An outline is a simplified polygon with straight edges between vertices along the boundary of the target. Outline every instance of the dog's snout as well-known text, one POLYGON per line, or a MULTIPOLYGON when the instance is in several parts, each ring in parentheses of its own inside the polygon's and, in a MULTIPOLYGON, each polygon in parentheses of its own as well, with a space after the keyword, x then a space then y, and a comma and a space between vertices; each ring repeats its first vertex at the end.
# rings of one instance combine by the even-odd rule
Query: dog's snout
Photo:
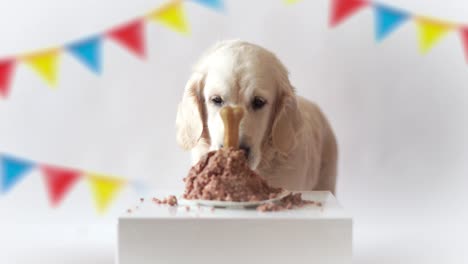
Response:
MULTIPOLYGON (((250 147, 246 145, 242 144, 239 147, 239 149, 243 150, 247 158, 249 157, 250 153, 250 147)), ((219 149, 221 149, 225 146, 223 144, 219 144, 219 149)))

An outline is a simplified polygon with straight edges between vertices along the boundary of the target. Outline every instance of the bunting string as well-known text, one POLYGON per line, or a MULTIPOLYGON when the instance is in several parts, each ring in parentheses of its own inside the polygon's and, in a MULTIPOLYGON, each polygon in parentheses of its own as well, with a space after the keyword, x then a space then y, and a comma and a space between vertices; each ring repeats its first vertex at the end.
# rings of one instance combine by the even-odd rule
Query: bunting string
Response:
MULTIPOLYGON (((171 0, 162 6, 153 10, 142 16, 126 23, 116 26, 97 34, 83 38, 68 44, 58 45, 52 48, 36 50, 27 54, 10 56, 0 59, 0 98, 7 98, 10 92, 15 71, 19 62, 29 66, 50 88, 57 87, 60 58, 63 53, 68 53, 93 73, 98 75, 102 73, 102 42, 110 40, 141 59, 145 59, 147 54, 144 26, 148 23, 153 22, 157 23, 183 35, 189 35, 190 27, 185 15, 184 2, 191 1, 208 7, 217 11, 224 11, 225 7, 222 0, 171 0)), ((330 0, 331 4, 329 19, 329 26, 333 28, 338 26, 354 14, 366 7, 370 7, 374 10, 375 24, 375 38, 377 42, 381 42, 409 20, 413 20, 417 28, 419 50, 423 54, 427 53, 448 34, 454 31, 458 31, 463 47, 468 62, 468 25, 460 24, 409 12, 396 7, 369 0, 330 0)), ((302 0, 283 0, 284 4, 293 5, 302 0)))
MULTIPOLYGON (((468 62, 468 25, 453 22, 409 12, 397 7, 379 3, 371 0, 330 0, 329 27, 332 28, 336 27, 365 7, 369 7, 373 9, 375 25, 375 40, 380 43, 387 38, 407 21, 412 20, 416 25, 418 37, 418 44, 421 54, 426 54, 449 33, 457 31, 460 36, 467 62, 468 62)), ((283 0, 287 4, 294 4, 301 0, 283 0)))
MULTIPOLYGON (((44 81, 51 88, 57 87, 58 81, 58 74, 60 59, 63 53, 68 53, 93 73, 98 75, 102 73, 102 43, 107 40, 117 44, 140 59, 146 59, 146 41, 144 28, 147 23, 153 22, 158 23, 174 31, 185 35, 189 35, 190 29, 186 16, 184 6, 184 0, 170 0, 169 2, 149 12, 145 15, 123 24, 113 27, 98 34, 88 36, 68 44, 57 45, 56 47, 36 50, 26 54, 15 55, 4 58, 0 58, 0 99, 7 98, 11 91, 11 87, 15 70, 18 63, 24 63, 44 81)), ((223 0, 191 0, 191 1, 218 11, 224 10, 223 0)))
POLYGON ((69 168, 36 162, 30 160, 7 154, 0 153, 0 193, 5 194, 12 190, 16 185, 19 182, 34 170, 39 170, 43 177, 51 206, 55 208, 58 207, 67 194, 79 180, 86 180, 89 184, 90 190, 98 213, 104 213, 121 190, 126 186, 131 186, 137 191, 142 190, 142 183, 138 181, 130 181, 122 177, 118 177, 111 175, 69 168))

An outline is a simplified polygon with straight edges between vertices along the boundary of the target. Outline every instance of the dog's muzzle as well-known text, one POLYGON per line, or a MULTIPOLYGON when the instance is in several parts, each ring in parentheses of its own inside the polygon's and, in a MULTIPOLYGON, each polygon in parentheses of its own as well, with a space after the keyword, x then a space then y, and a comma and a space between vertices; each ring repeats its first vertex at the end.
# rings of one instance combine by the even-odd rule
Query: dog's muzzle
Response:
MULTIPOLYGON (((243 144, 242 143, 239 147, 239 149, 243 150, 247 159, 249 158, 250 154, 250 147, 243 144)), ((219 148, 223 148, 224 145, 222 143, 219 147, 219 148)))

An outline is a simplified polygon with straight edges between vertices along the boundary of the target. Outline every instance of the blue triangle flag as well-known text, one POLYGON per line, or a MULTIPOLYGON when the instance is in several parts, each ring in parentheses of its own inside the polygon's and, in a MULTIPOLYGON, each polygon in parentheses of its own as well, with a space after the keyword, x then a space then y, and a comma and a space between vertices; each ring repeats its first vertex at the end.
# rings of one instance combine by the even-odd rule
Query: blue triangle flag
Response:
POLYGON ((29 161, 24 160, 8 156, 2 155, 4 156, 0 156, 0 171, 2 192, 5 192, 11 189, 30 169, 35 165, 29 161))
POLYGON ((194 1, 211 8, 218 10, 224 10, 224 7, 223 0, 192 0, 194 1))
POLYGON ((73 43, 67 47, 71 54, 72 54, 80 60, 89 68, 96 73, 100 74, 101 70, 101 37, 94 37, 74 43, 73 43))
POLYGON ((379 41, 383 40, 386 37, 392 32, 399 26, 409 18, 409 16, 407 13, 391 8, 380 5, 374 5, 375 19, 375 27, 376 25, 375 32, 376 40, 379 41))

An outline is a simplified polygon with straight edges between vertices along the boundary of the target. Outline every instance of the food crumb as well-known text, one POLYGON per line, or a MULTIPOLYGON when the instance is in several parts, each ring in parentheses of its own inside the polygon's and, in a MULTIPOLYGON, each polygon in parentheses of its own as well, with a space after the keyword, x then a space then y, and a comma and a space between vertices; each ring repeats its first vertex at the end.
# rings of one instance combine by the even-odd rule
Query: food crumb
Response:
POLYGON ((170 206, 174 206, 178 204, 177 198, 173 195, 171 195, 166 198, 165 199, 170 206))
POLYGON ((144 202, 144 198, 140 198, 140 202, 144 202))
POLYGON ((187 212, 190 211, 190 207, 189 206, 185 206, 185 208, 187 212))
POLYGON ((281 205, 273 203, 266 203, 261 205, 256 208, 257 211, 265 212, 278 211, 282 209, 286 209, 281 206, 281 205))
POLYGON ((302 198, 302 194, 300 193, 290 193, 290 194, 282 198, 279 202, 275 203, 272 202, 263 204, 257 207, 257 211, 266 212, 276 211, 287 210, 302 207, 308 204, 312 204, 316 203, 314 201, 304 200, 302 198))
POLYGON ((321 202, 317 202, 316 204, 317 206, 322 207, 323 204, 321 202))
POLYGON ((172 195, 170 195, 162 200, 161 200, 157 198, 152 198, 152 201, 159 205, 162 204, 167 204, 171 206, 174 206, 178 204, 178 202, 176 196, 172 195))
POLYGON ((132 210, 131 209, 127 209, 127 213, 132 213, 132 210))

